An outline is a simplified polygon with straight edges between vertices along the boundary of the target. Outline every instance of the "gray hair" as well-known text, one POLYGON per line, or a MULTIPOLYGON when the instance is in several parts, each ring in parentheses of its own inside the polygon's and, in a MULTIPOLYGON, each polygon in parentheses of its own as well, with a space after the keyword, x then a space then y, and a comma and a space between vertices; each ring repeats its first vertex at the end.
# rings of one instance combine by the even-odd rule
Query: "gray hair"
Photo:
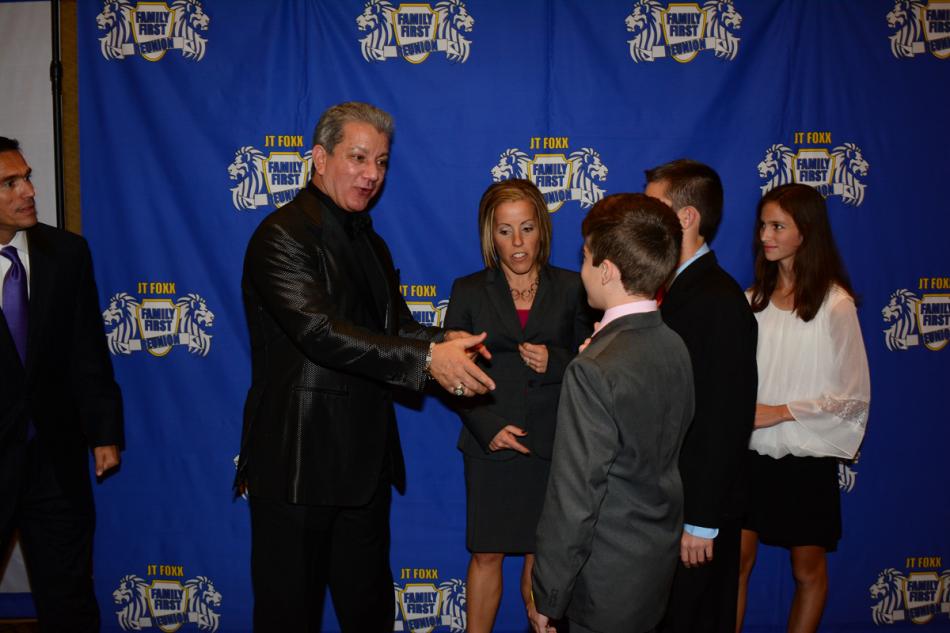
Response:
POLYGON ((362 122, 370 124, 379 132, 387 136, 390 141, 393 135, 394 127, 392 116, 386 112, 370 104, 359 102, 347 102, 330 107, 322 114, 314 130, 312 146, 321 145, 326 150, 328 154, 332 154, 335 147, 343 138, 343 129, 345 124, 351 122, 362 122))

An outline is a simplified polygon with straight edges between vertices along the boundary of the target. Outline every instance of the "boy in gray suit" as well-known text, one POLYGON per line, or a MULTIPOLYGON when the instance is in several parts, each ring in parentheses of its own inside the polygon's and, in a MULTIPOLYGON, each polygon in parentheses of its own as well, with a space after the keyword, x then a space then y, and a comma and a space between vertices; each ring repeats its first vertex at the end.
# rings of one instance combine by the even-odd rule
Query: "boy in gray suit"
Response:
POLYGON ((689 355, 680 337, 664 325, 654 299, 659 288, 668 281, 679 260, 682 230, 672 210, 660 201, 640 194, 617 194, 598 202, 583 221, 584 259, 581 275, 591 306, 605 311, 601 324, 584 351, 567 368, 562 385, 551 471, 537 534, 537 552, 532 578, 538 616, 531 621, 536 633, 554 632, 549 619, 568 618, 571 633, 640 633, 652 631, 662 618, 678 556, 683 510, 683 493, 678 467, 679 452, 693 412, 694 393, 689 355))

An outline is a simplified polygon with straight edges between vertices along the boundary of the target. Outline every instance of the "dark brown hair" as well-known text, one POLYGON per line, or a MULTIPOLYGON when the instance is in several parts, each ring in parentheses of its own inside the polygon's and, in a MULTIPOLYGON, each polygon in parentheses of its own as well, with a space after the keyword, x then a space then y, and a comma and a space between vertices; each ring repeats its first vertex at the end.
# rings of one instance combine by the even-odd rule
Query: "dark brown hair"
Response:
POLYGON ((855 295, 832 234, 824 198, 817 190, 809 186, 795 183, 779 186, 766 193, 758 203, 754 238, 755 268, 755 280, 751 288, 751 308, 757 313, 767 307, 778 280, 778 263, 769 261, 765 258, 760 235, 762 225, 761 214, 765 205, 773 201, 791 217, 802 237, 802 242, 795 254, 793 262, 794 284, 794 311, 798 317, 807 322, 814 318, 831 287, 836 284, 855 299, 855 295))
POLYGON ((20 146, 18 140, 1 136, 0 137, 0 152, 11 151, 20 151, 20 146))
POLYGON ((552 226, 546 204, 540 191, 531 181, 522 179, 509 179, 492 184, 483 194, 479 204, 478 221, 482 256, 486 267, 495 269, 498 265, 498 257, 495 249, 493 235, 494 210, 503 203, 525 200, 534 208, 539 236, 539 249, 536 263, 541 266, 548 262, 550 254, 552 226))
POLYGON ((667 183, 667 197, 671 201, 674 212, 689 205, 695 207, 700 215, 699 233, 707 243, 712 242, 719 227, 722 216, 723 198, 723 189, 720 178, 713 168, 697 161, 686 159, 678 159, 645 171, 646 183, 667 183))
POLYGON ((624 288, 628 293, 652 297, 662 285, 668 281, 679 261, 682 236, 682 229, 674 212, 664 202, 642 194, 616 194, 605 197, 594 206, 583 221, 581 230, 595 266, 608 258, 620 271, 624 288))

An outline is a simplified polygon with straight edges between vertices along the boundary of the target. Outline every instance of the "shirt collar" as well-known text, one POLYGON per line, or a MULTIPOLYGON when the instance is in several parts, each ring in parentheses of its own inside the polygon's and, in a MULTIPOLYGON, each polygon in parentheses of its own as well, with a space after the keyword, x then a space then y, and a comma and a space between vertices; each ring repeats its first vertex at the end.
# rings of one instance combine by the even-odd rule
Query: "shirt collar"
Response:
POLYGON ((641 300, 639 301, 634 301, 609 308, 604 313, 603 317, 600 321, 600 326, 594 334, 602 330, 609 323, 619 318, 633 314, 644 313, 658 310, 656 300, 641 300))
POLYGON ((344 224, 347 212, 342 209, 333 201, 331 197, 322 191, 310 180, 307 184, 306 188, 320 199, 331 213, 342 226, 344 224))
POLYGON ((28 244, 25 231, 21 230, 16 232, 8 244, 0 245, 0 248, 8 246, 13 246, 18 252, 20 254, 27 252, 28 244))
POLYGON ((674 275, 674 280, 689 266, 701 257, 712 251, 705 241, 691 258, 690 258, 678 267, 674 275))

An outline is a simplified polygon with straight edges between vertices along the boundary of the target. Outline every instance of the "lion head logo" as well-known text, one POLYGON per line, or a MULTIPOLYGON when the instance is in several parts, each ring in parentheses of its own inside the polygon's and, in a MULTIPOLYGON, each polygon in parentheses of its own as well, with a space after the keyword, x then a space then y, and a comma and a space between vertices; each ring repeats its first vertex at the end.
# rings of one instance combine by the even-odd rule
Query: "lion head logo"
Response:
POLYGON ((860 456, 860 451, 852 460, 838 460, 838 477, 839 491, 847 493, 852 491, 856 483, 857 473, 852 467, 858 463, 860 456))
POLYGON ((449 618, 449 633, 465 633, 467 627, 466 612, 466 586, 464 581, 454 578, 440 584, 438 588, 442 602, 442 614, 449 618))
POLYGON ((205 56, 207 41, 204 35, 208 30, 210 19, 208 15, 204 13, 202 6, 197 0, 175 0, 170 8, 175 12, 175 21, 173 29, 173 36, 182 39, 182 53, 184 57, 195 61, 199 61, 205 56))
POLYGON ((638 0, 634 4, 632 12, 625 19, 626 30, 633 35, 633 39, 628 40, 631 57, 635 62, 648 61, 654 61, 653 48, 661 43, 663 39, 662 25, 661 21, 663 8, 657 0, 638 0))
POLYGON ((357 27, 360 31, 369 33, 361 39, 361 50, 365 61, 386 61, 385 46, 392 41, 394 36, 392 15, 396 10, 388 0, 369 0, 364 6, 362 14, 356 18, 357 27))
POLYGON ((492 177, 494 182, 498 182, 514 178, 524 179, 528 179, 528 171, 531 161, 528 155, 524 152, 516 148, 509 148, 500 155, 498 163, 491 170, 492 177))
POLYGON ((737 54, 740 38, 735 34, 741 27, 742 17, 736 10, 732 0, 710 0, 703 5, 703 9, 706 15, 707 22, 706 35, 716 39, 715 55, 720 58, 734 60, 737 54))
POLYGON ((175 306, 179 311, 180 319, 179 332, 189 335, 187 344, 189 353, 205 356, 209 353, 212 335, 207 334, 205 330, 213 326, 214 314, 207 308, 205 300, 199 295, 195 293, 191 293, 178 299, 175 306))
POLYGON ((942 612, 950 612, 950 570, 944 570, 940 576, 940 580, 942 589, 941 593, 938 597, 938 600, 943 607, 942 612))
POLYGON ((250 146, 243 146, 236 151, 234 158, 228 168, 229 178, 237 183, 231 190, 232 194, 232 202, 237 209, 253 209, 257 207, 256 196, 264 191, 266 187, 263 165, 265 157, 262 152, 250 146))
POLYGON ((569 159, 572 165, 572 172, 571 185, 572 189, 580 189, 581 193, 580 206, 587 209, 604 197, 604 190, 595 183, 606 181, 608 170, 603 163, 598 152, 590 148, 583 148, 570 154, 569 159))
POLYGON ((126 0, 105 0, 101 11, 96 17, 96 23, 99 30, 104 32, 103 36, 99 38, 102 55, 107 59, 125 59, 126 53, 122 47, 131 41, 132 33, 132 26, 131 17, 134 7, 126 0))
POLYGON ((222 597, 208 577, 199 576, 186 582, 184 587, 187 591, 188 599, 187 612, 196 616, 195 620, 199 630, 214 632, 219 628, 220 615, 213 610, 221 605, 222 597))
POLYGON ((141 630, 150 626, 150 612, 147 597, 148 586, 143 579, 132 574, 123 577, 119 582, 119 586, 112 594, 114 603, 120 607, 116 613, 120 627, 124 630, 141 630))
POLYGON ((894 612, 903 608, 903 591, 906 581, 906 577, 894 568, 889 568, 881 571, 875 582, 869 588, 871 598, 879 601, 871 607, 873 621, 877 625, 894 623, 896 619, 894 612))
POLYGON ((760 187, 763 195, 775 187, 794 182, 792 169, 793 165, 794 154, 790 148, 782 144, 774 144, 767 149, 764 157, 757 167, 760 178, 765 178, 769 181, 760 187))
POLYGON ((106 337, 108 348, 112 354, 129 354, 133 351, 130 341, 139 339, 139 329, 137 319, 140 302, 130 295, 123 291, 112 296, 107 307, 102 314, 106 330, 106 337))
POLYGON ((891 325, 884 330, 886 347, 890 350, 905 350, 916 344, 917 318, 916 319, 917 307, 920 300, 912 291, 905 289, 899 289, 892 293, 887 304, 881 311, 884 322, 891 325))
POLYGON ((859 181, 858 177, 867 176, 869 166, 862 153, 861 149, 854 143, 845 143, 842 145, 834 148, 831 153, 834 160, 834 172, 832 176, 832 182, 843 184, 842 195, 842 202, 858 207, 863 201, 864 197, 865 185, 859 181))
POLYGON ((461 0, 443 0, 435 5, 434 9, 438 17, 437 28, 437 39, 447 41, 446 58, 450 61, 458 63, 465 63, 469 56, 471 41, 462 36, 462 32, 470 33, 474 26, 474 19, 468 12, 461 0))
POLYGON ((892 54, 898 58, 906 58, 915 56, 914 44, 922 41, 923 32, 920 16, 924 9, 924 3, 918 0, 895 0, 894 8, 886 15, 888 27, 895 30, 890 39, 892 54))

